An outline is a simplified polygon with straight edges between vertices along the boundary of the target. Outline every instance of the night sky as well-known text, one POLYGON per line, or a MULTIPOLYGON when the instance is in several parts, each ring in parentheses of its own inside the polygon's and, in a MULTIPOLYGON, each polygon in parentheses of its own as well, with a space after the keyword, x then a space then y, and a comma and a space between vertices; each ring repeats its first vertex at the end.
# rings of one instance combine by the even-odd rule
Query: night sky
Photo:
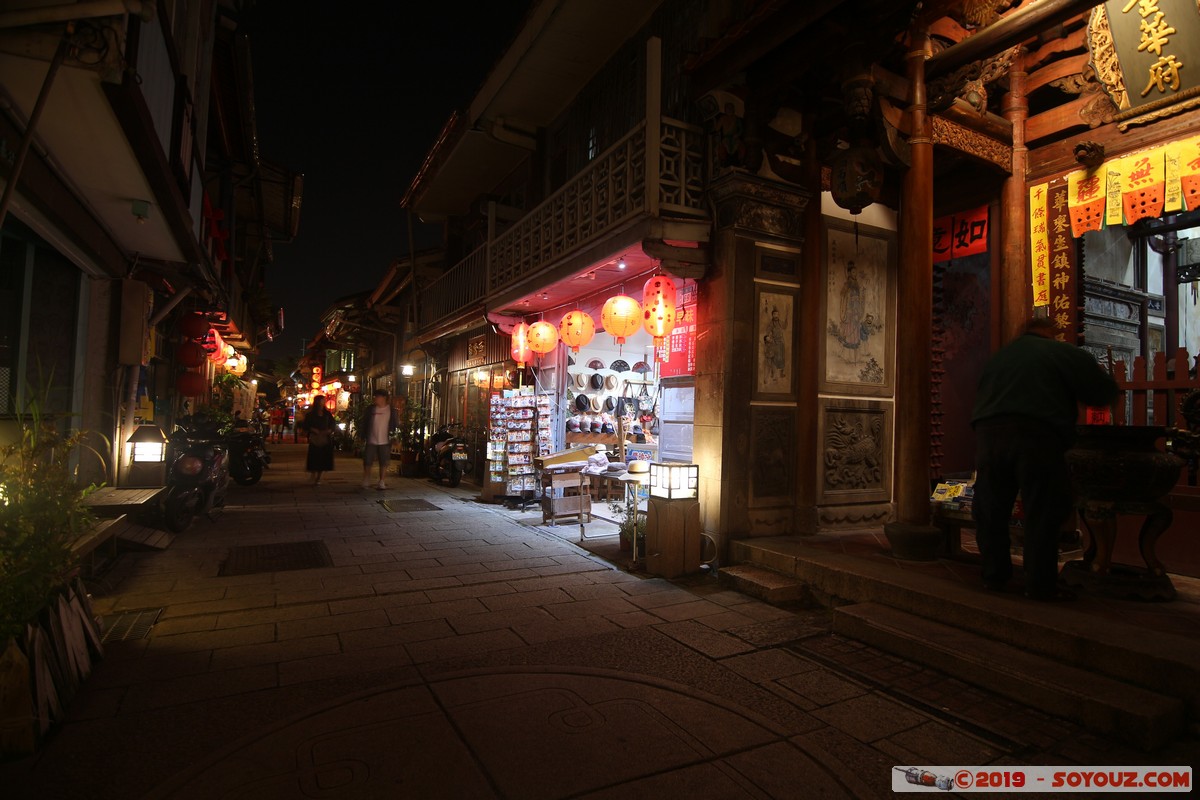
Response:
MULTIPOLYGON (((267 268, 267 290, 272 303, 284 307, 286 329, 280 338, 261 347, 264 358, 300 354, 303 343, 313 338, 320 313, 339 297, 375 287, 393 258, 408 254, 407 222, 399 201, 451 111, 465 108, 513 36, 529 4, 525 1, 411 3, 407 2, 332 3, 309 0, 259 0, 242 18, 240 30, 250 35, 261 156, 306 175, 298 238, 291 244, 276 244, 274 263, 267 268)), ((437 245, 440 229, 416 222, 416 247, 437 245)))

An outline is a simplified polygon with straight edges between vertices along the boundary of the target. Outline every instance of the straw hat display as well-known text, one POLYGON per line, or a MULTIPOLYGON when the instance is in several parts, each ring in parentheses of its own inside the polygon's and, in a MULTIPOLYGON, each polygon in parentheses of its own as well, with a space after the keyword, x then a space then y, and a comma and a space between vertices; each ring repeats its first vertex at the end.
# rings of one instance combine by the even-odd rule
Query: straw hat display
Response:
POLYGON ((593 395, 590 399, 590 407, 592 411, 599 412, 603 410, 604 404, 600 396, 598 395, 593 395))
POLYGON ((605 381, 604 377, 598 373, 593 373, 590 378, 590 383, 592 388, 598 390, 603 390, 605 385, 605 381))
POLYGON ((588 384, 588 377, 582 373, 574 373, 573 380, 574 384, 577 389, 586 389, 588 384))
POLYGON ((614 374, 610 374, 605 377, 605 387, 611 392, 619 391, 621 380, 614 374))

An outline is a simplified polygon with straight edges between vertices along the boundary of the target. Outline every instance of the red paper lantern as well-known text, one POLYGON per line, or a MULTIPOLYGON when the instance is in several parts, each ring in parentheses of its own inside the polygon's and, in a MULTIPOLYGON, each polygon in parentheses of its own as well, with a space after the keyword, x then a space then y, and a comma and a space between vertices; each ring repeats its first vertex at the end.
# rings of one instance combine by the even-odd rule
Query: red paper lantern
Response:
POLYGON ((204 336, 208 332, 210 325, 203 315, 195 313, 190 313, 183 316, 180 322, 180 332, 185 338, 192 339, 197 339, 204 336))
POLYGON ((176 360, 179 365, 188 368, 193 368, 201 366, 205 360, 206 354, 203 348, 199 343, 192 341, 187 341, 180 344, 176 349, 176 360))
POLYGON ((624 344, 627 337, 632 336, 641 325, 642 310, 639 303, 634 298, 624 295, 618 295, 607 300, 602 309, 601 319, 604 330, 614 337, 617 344, 624 344))
POLYGON ((176 382, 176 388, 180 395, 187 397, 197 397, 203 395, 208 387, 207 382, 202 374, 198 372, 186 371, 179 375, 176 382))
POLYGON ((511 344, 511 354, 520 369, 533 360, 533 353, 529 345, 529 327, 525 322, 520 322, 513 328, 511 344))
POLYGON ((666 276, 661 275, 653 277, 645 283, 643 302, 643 327, 654 339, 654 346, 659 347, 675 327, 677 319, 676 288, 672 279, 666 276))
POLYGON ((560 336, 564 344, 570 347, 572 351, 578 353, 581 347, 587 345, 593 338, 595 334, 595 325, 591 316, 581 310, 574 310, 566 314, 561 321, 559 329, 560 336))
POLYGON ((543 355, 552 351, 558 342, 558 331, 553 325, 544 321, 539 321, 530 326, 528 336, 530 349, 535 353, 543 355))

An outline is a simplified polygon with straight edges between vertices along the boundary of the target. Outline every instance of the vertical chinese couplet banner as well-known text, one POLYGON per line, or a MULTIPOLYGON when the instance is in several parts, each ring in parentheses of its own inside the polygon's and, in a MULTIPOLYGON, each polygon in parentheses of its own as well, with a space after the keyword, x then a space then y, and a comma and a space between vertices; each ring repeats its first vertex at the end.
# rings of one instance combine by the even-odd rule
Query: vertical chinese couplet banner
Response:
POLYGON ((933 259, 935 263, 951 259, 961 258, 987 252, 989 235, 988 226, 989 218, 987 205, 975 209, 935 219, 933 227, 933 259))
POLYGON ((1072 224, 1068 207, 1069 186, 1061 184, 1049 190, 1047 198, 1047 236, 1049 244, 1049 317, 1054 320, 1058 330, 1056 338, 1073 344, 1077 343, 1078 322, 1077 249, 1071 231, 1072 224))
POLYGON ((1048 211, 1048 184, 1044 183, 1029 187, 1030 240, 1030 254, 1032 274, 1033 306, 1036 308, 1049 305, 1050 301, 1050 242, 1047 223, 1048 211))

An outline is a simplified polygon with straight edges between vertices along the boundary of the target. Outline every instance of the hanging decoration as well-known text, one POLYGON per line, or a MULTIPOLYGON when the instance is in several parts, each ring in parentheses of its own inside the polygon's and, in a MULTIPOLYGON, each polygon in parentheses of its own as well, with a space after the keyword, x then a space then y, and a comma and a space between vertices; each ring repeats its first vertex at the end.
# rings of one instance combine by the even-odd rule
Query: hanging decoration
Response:
POLYGON ((530 326, 521 321, 513 328, 511 340, 511 356, 517 363, 518 369, 522 369, 533 360, 533 354, 529 342, 529 334, 530 326))
POLYGON ((643 328, 653 337, 655 348, 660 347, 675 327, 677 320, 677 293, 673 280, 667 275, 656 275, 645 283, 643 295, 643 328))
POLYGON ((197 339, 205 336, 209 329, 210 325, 203 315, 196 313, 188 313, 183 316, 180 322, 180 332, 183 337, 190 339, 197 339))
POLYGON ((581 347, 587 345, 593 338, 595 334, 595 324, 591 316, 581 310, 577 309, 566 314, 561 321, 559 329, 560 337, 564 344, 569 347, 573 352, 578 353, 581 347))
POLYGON ((207 387, 207 383, 203 374, 189 370, 182 373, 177 377, 176 388, 180 395, 187 397, 197 397, 205 393, 207 387))
POLYGON ((538 321, 529 326, 528 338, 530 350, 539 355, 544 355, 552 351, 558 345, 558 331, 553 325, 544 321, 538 321))
POLYGON ((850 211, 852 215, 857 215, 865 208, 878 200, 884 182, 884 171, 882 163, 874 147, 865 143, 836 151, 830 164, 830 192, 835 204, 850 211))
POLYGON ((185 341, 176 347, 176 360, 179 365, 188 368, 193 368, 201 366, 205 360, 206 354, 203 348, 199 343, 192 341, 185 341))
POLYGON ((627 337, 632 336, 641 325, 642 310, 638 301, 631 297, 621 294, 607 300, 602 309, 601 317, 603 328, 606 332, 613 336, 617 344, 624 344, 627 337))

